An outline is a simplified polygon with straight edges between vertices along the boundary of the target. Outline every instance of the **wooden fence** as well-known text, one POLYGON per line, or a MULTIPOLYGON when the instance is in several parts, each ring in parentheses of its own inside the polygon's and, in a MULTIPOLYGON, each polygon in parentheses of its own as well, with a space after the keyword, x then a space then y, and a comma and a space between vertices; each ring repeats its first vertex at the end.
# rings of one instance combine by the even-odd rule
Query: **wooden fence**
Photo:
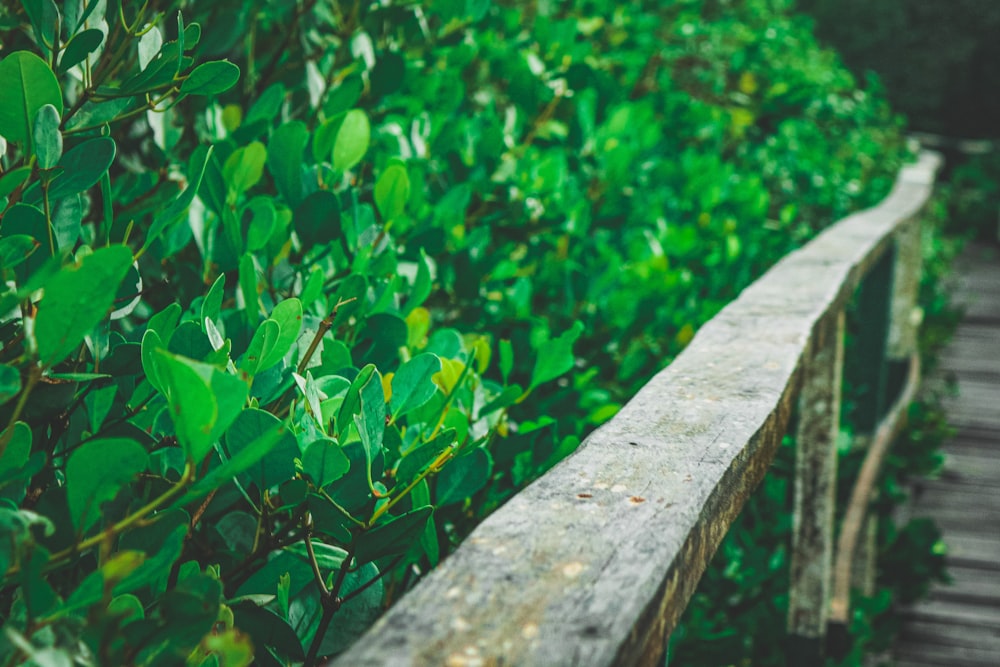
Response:
POLYGON ((865 517, 879 465, 910 399, 919 374, 916 353, 916 297, 921 255, 918 214, 930 195, 940 158, 924 151, 916 164, 903 169, 891 194, 879 206, 839 221, 803 248, 788 255, 705 325, 679 357, 650 381, 611 421, 589 436, 578 451, 521 492, 479 525, 460 547, 381 618, 365 636, 332 664, 353 667, 368 665, 468 667, 494 665, 659 665, 668 639, 715 550, 769 466, 797 408, 797 452, 789 630, 791 664, 818 665, 828 630, 846 633, 851 588, 870 582, 871 558, 865 517), (859 401, 858 419, 870 429, 869 452, 835 546, 833 524, 845 306, 857 290, 862 327, 859 342, 866 392, 859 401))

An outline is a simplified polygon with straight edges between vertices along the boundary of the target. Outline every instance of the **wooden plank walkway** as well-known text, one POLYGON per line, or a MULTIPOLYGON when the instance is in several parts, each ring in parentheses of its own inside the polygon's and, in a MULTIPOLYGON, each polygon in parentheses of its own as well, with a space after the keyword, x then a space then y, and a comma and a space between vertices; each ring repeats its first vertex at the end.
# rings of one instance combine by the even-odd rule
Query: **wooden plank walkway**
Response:
POLYGON ((928 599, 904 611, 905 622, 896 647, 897 667, 995 667, 1000 664, 1000 248, 973 244, 956 263, 954 291, 957 301, 965 307, 965 316, 941 360, 940 373, 957 377, 959 394, 946 401, 950 423, 958 430, 955 438, 945 445, 946 463, 939 479, 924 482, 913 507, 913 515, 934 517, 949 548, 948 565, 953 584, 934 586, 928 599))

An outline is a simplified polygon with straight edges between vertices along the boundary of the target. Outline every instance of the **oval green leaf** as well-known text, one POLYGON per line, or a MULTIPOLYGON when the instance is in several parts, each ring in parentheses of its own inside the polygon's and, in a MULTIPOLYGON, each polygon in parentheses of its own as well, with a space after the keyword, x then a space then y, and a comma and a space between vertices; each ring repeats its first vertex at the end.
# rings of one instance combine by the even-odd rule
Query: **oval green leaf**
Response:
POLYGON ((339 171, 346 171, 358 164, 367 152, 370 141, 370 124, 367 116, 363 110, 354 109, 347 112, 339 127, 332 151, 332 166, 339 171))
POLYGON ((34 120, 33 137, 35 154, 38 160, 38 164, 41 169, 50 169, 56 166, 62 155, 63 145, 63 138, 59 128, 60 120, 60 114, 52 104, 45 104, 37 112, 34 120))
POLYGON ((83 259, 80 263, 67 265, 47 281, 35 320, 34 330, 40 361, 45 365, 52 365, 61 361, 76 349, 86 336, 110 311, 119 285, 132 265, 134 256, 127 246, 110 246, 97 250, 83 259))
POLYGON ((181 86, 180 92, 184 95, 217 95, 231 88, 238 82, 240 75, 239 67, 227 61, 222 60, 203 63, 197 67, 190 73, 181 86))
POLYGON ((63 110, 63 103, 61 89, 57 78, 45 62, 35 54, 27 51, 16 51, 0 61, 0 90, 4 91, 4 101, 0 106, 0 134, 10 142, 19 143, 28 143, 27 152, 31 152, 30 142, 33 123, 38 110, 47 103, 53 105, 60 115, 63 110))
POLYGON ((129 483, 137 474, 145 469, 148 457, 144 448, 134 440, 116 438, 91 441, 80 446, 69 458, 66 465, 66 488, 70 517, 77 531, 84 531, 101 518, 101 504, 114 498, 122 487, 129 483))

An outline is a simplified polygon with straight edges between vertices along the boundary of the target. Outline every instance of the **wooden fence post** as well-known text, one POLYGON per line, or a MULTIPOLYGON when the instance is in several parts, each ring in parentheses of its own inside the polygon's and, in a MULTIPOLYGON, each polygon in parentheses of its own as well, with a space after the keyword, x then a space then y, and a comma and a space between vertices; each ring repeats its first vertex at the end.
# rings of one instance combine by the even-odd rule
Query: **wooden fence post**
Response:
POLYGON ((834 535, 833 531, 837 469, 837 440, 839 429, 844 333, 844 315, 842 311, 817 330, 810 355, 805 362, 803 385, 799 400, 799 414, 796 438, 795 488, 791 569, 791 585, 788 619, 789 647, 789 666, 822 664, 829 603, 834 535))

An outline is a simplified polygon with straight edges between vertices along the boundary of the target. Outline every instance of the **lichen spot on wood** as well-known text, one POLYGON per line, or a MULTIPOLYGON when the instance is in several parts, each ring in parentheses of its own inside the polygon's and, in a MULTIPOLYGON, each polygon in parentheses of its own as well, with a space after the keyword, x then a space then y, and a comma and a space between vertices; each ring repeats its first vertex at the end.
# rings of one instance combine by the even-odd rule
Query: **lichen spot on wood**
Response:
POLYGON ((582 562, 574 561, 563 566, 562 571, 563 575, 568 578, 576 578, 587 568, 582 562))
POLYGON ((634 505, 638 505, 646 501, 646 499, 640 496, 631 496, 629 499, 630 504, 634 505))
POLYGON ((534 623, 528 623, 521 627, 521 636, 525 639, 530 640, 536 638, 539 634, 539 626, 534 623))

